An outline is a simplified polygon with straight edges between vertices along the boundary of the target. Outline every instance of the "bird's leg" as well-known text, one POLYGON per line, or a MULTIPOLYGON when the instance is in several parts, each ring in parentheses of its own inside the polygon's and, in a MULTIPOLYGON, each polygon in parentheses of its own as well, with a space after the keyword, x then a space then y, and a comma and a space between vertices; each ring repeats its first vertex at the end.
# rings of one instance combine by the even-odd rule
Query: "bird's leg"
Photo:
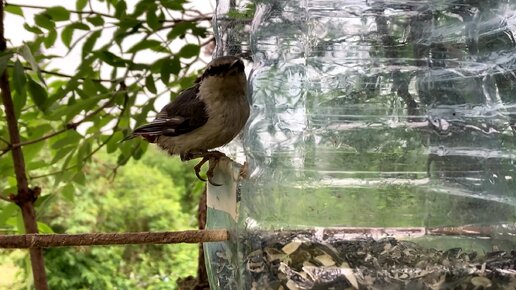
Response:
POLYGON ((205 154, 209 152, 205 150, 200 150, 198 151, 190 151, 185 153, 181 153, 180 155, 181 161, 188 161, 190 160, 199 158, 204 157, 205 154))

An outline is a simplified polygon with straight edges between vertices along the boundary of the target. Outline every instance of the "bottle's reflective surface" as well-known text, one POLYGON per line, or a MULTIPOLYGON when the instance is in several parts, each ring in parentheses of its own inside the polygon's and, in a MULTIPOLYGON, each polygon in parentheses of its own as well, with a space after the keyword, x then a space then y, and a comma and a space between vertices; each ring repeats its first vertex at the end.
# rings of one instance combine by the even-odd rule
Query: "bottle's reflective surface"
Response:
POLYGON ((246 131, 245 147, 249 163, 250 178, 243 183, 239 210, 241 273, 236 289, 343 289, 350 287, 365 289, 469 289, 516 287, 516 40, 516 0, 482 1, 388 1, 349 0, 345 1, 271 1, 255 1, 255 12, 250 31, 254 70, 250 79, 253 103, 253 114, 246 131))

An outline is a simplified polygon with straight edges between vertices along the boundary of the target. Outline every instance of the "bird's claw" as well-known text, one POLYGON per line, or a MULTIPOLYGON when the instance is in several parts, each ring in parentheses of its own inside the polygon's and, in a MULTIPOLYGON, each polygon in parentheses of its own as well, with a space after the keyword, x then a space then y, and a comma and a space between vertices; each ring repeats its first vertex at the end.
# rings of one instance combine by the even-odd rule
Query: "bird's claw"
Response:
POLYGON ((226 156, 225 154, 218 151, 213 151, 209 152, 206 152, 204 155, 202 160, 195 166, 194 167, 195 173, 198 179, 204 182, 208 181, 211 185, 216 186, 221 186, 221 184, 218 184, 212 181, 212 180, 214 176, 214 170, 220 159, 221 158, 226 156), (209 162, 209 167, 207 173, 206 171, 207 179, 205 179, 200 176, 200 172, 202 167, 208 160, 209 162))

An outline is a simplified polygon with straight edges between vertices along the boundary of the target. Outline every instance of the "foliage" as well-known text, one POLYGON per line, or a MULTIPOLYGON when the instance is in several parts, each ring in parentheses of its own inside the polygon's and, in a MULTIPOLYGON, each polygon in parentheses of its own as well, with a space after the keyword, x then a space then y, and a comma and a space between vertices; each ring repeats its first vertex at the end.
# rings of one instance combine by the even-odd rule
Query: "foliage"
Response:
MULTIPOLYGON (((156 102, 162 95, 171 99, 195 81, 195 71, 192 66, 199 58, 201 48, 213 42, 208 30, 211 17, 191 8, 185 0, 138 0, 133 7, 124 0, 90 1, 76 0, 75 9, 6 3, 5 12, 12 17, 23 17, 25 30, 34 36, 19 46, 8 40, 8 49, 0 54, 0 73, 7 71, 22 143, 10 145, 4 111, 0 111, 0 171, 5 178, 0 179, 0 198, 5 199, 18 191, 9 151, 16 146, 23 149, 30 188, 41 187, 42 192, 35 204, 40 232, 68 232, 176 229, 185 224, 191 225, 200 187, 191 177, 184 178, 185 168, 176 163, 165 163, 162 157, 152 156, 144 163, 134 163, 126 171, 119 168, 132 160, 140 159, 147 150, 147 142, 137 139, 120 142, 134 127, 140 125, 156 112, 156 102), (111 184, 104 176, 114 177, 117 173, 121 180, 111 184), (55 68, 64 62, 67 70, 75 69, 72 74, 55 68), (70 55, 81 55, 77 63, 70 63, 70 55), (30 11, 36 11, 32 22, 27 16, 30 11), (110 162, 96 164, 106 158, 110 162), (52 211, 52 219, 45 218, 52 211), (58 47, 64 47, 65 52, 59 51, 58 47), (97 157, 104 149, 107 153, 97 157), (174 176, 173 182, 167 174, 174 176), (149 191, 154 195, 142 194, 149 191)), ((99 289, 133 286, 139 288, 144 282, 159 286, 164 280, 151 281, 150 270, 175 271, 155 274, 172 280, 180 270, 191 270, 192 252, 178 251, 177 247, 146 247, 127 247, 125 248, 59 249, 47 251, 52 289, 79 289, 84 281, 94 282, 99 289), (108 280, 118 272, 131 279, 124 282, 108 280), (67 271, 81 275, 65 281, 67 271), (166 261, 161 261, 163 257, 172 257, 166 261)), ((23 233, 24 229, 20 211, 14 203, 0 203, 0 230, 11 233, 23 233)), ((5 25, 6 30, 22 28, 5 25)))
MULTIPOLYGON (((78 184, 84 184, 85 178, 83 168, 101 148, 106 147, 109 153, 118 155, 117 166, 124 165, 132 158, 139 159, 146 150, 148 144, 138 139, 120 143, 121 139, 130 132, 131 127, 142 124, 155 109, 154 105, 158 97, 171 92, 171 99, 181 90, 189 86, 195 78, 190 68, 193 62, 197 60, 202 39, 207 36, 207 29, 200 22, 209 20, 208 16, 195 14, 186 8, 186 1, 140 1, 130 10, 124 0, 104 2, 110 13, 97 12, 86 7, 87 1, 77 0, 77 10, 68 10, 59 6, 41 9, 34 17, 34 25, 25 22, 24 28, 34 34, 34 39, 18 47, 11 47, 0 56, 0 69, 7 68, 9 75, 16 112, 18 116, 24 154, 27 161, 27 171, 31 185, 43 185, 43 196, 51 194, 65 194, 78 184), (45 49, 54 47, 59 41, 67 47, 69 53, 81 52, 82 57, 73 75, 67 75, 55 70, 45 70, 46 66, 62 57, 46 53, 45 49), (143 96, 147 102, 136 101, 143 96), (177 18, 179 14, 188 16, 177 18), (53 187, 49 188, 49 181, 53 187)), ((0 143, 0 170, 9 178, 0 181, 0 192, 4 195, 16 192, 12 163, 7 152, 11 149, 6 141, 0 143)), ((23 16, 23 6, 7 4, 6 12, 23 16)), ((5 122, 0 120, 0 137, 4 140, 9 140, 5 122)), ((5 120, 2 111, 0 117, 5 120)))
MULTIPOLYGON (((70 206, 70 202, 62 200, 54 203, 44 211, 42 218, 46 221, 58 232, 76 233, 93 232, 122 232, 183 230, 187 227, 194 227, 196 220, 181 207, 181 199, 187 194, 184 186, 174 182, 184 183, 181 177, 186 176, 183 171, 171 178, 163 168, 181 168, 179 160, 171 158, 163 159, 163 153, 150 149, 141 161, 132 161, 119 170, 116 179, 112 180, 105 177, 111 166, 115 166, 117 160, 104 154, 88 170, 86 181, 87 186, 80 186, 74 206, 70 206), (152 165, 153 159, 161 158, 162 168, 152 165)), ((54 248, 45 251, 46 264, 49 278, 50 289, 174 289, 177 278, 187 275, 195 275, 197 250, 197 245, 132 245, 116 247, 54 248)))

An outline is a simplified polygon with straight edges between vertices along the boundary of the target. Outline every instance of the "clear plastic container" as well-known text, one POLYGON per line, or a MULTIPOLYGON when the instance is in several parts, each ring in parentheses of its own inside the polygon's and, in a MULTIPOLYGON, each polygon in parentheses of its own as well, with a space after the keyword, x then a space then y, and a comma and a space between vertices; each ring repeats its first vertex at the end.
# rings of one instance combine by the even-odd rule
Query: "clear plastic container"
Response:
MULTIPOLYGON (((492 1, 401 1, 397 0, 299 1, 255 1, 255 12, 250 31, 250 46, 254 64, 250 80, 253 113, 246 129, 244 145, 249 165, 249 178, 240 182, 241 191, 235 217, 231 255, 231 280, 212 271, 212 288, 222 289, 516 289, 516 40, 516 0, 492 1)), ((238 14, 219 10, 219 24, 238 14)), ((232 45, 249 42, 237 38, 232 45)), ((219 0, 229 7, 235 2, 219 0)), ((253 7, 241 2, 240 7, 253 7)))

